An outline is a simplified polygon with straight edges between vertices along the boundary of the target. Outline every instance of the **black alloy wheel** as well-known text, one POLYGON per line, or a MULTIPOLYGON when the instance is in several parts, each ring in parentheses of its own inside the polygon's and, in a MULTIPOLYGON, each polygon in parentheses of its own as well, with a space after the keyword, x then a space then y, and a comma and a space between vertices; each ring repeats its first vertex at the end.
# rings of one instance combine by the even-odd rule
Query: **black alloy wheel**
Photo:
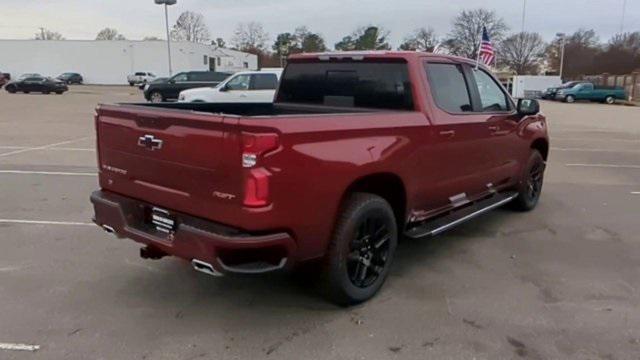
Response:
POLYGON ((391 234, 384 219, 380 217, 371 216, 363 219, 359 226, 355 235, 350 244, 350 252, 347 259, 347 270, 351 283, 360 288, 366 288, 376 281, 386 267, 388 261, 389 249, 391 234))

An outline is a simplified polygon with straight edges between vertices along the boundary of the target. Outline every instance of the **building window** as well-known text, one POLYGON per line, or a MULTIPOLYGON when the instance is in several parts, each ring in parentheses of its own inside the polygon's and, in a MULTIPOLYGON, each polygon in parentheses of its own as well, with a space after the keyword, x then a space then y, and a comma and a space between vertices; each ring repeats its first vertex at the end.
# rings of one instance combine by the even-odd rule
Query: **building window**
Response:
POLYGON ((204 65, 207 65, 208 63, 208 57, 207 55, 203 55, 203 61, 204 65))
POLYGON ((243 64, 244 68, 248 69, 249 67, 249 63, 248 62, 244 62, 243 64))
POLYGON ((217 65, 220 66, 221 66, 221 59, 219 56, 217 59, 217 65))

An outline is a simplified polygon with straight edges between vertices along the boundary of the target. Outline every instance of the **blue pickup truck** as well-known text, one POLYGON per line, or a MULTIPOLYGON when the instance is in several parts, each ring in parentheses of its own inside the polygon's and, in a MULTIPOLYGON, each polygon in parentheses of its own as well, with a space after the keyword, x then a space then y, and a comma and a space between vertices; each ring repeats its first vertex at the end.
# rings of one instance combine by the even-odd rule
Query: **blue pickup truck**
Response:
POLYGON ((591 83, 586 83, 579 83, 569 88, 564 88, 557 91, 556 96, 556 100, 560 100, 568 103, 572 103, 578 100, 587 100, 595 102, 603 102, 609 104, 614 104, 618 100, 626 100, 627 98, 624 88, 620 87, 598 86, 591 83))

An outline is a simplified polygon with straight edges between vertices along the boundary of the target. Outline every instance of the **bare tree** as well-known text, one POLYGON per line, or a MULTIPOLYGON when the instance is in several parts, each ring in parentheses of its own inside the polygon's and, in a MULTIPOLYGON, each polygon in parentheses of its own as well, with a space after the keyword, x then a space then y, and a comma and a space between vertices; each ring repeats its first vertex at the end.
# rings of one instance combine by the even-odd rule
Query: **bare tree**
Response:
MULTIPOLYGON (((596 55, 601 51, 598 37, 594 30, 579 29, 574 33, 567 36, 564 40, 565 45, 564 68, 563 76, 568 79, 575 78, 581 75, 592 73, 595 69, 594 65, 596 55)), ((560 67, 561 53, 563 40, 557 36, 547 48, 546 54, 547 60, 551 68, 558 71, 560 67)))
POLYGON ((640 32, 618 34, 611 38, 608 43, 594 58, 594 69, 589 73, 598 73, 625 74, 640 70, 640 32))
POLYGON ((482 34, 483 27, 486 27, 488 33, 493 43, 498 43, 502 40, 504 35, 508 28, 503 19, 497 16, 496 12, 480 8, 473 10, 464 10, 457 16, 453 19, 453 28, 446 41, 446 46, 453 55, 463 56, 469 58, 475 58, 479 50, 482 34))
POLYGON ((527 74, 537 74, 540 64, 543 59, 546 48, 546 44, 538 33, 521 32, 510 36, 500 43, 499 47, 500 61, 518 74, 522 75, 527 74))
POLYGON ((431 52, 435 48, 438 43, 438 40, 435 34, 435 31, 431 28, 424 28, 424 27, 415 30, 412 34, 406 36, 403 42, 398 49, 402 50, 419 51, 424 51, 431 52))
POLYGON ((126 40, 125 36, 119 33, 116 29, 107 27, 99 31, 96 37, 96 40, 126 40))
POLYGON ((204 16, 201 14, 189 11, 184 11, 178 18, 171 32, 171 38, 175 41, 186 41, 200 43, 209 43, 210 35, 208 28, 205 23, 204 16))
POLYGON ((631 53, 635 56, 640 55, 640 31, 618 34, 614 36, 609 40, 608 47, 613 48, 623 49, 631 53))
POLYGON ((267 43, 269 39, 269 35, 265 31, 261 23, 255 22, 251 22, 247 23, 241 23, 237 25, 232 42, 235 49, 255 54, 265 53, 267 50, 267 43))
POLYGON ((42 28, 41 27, 41 31, 35 34, 34 38, 36 39, 34 40, 65 40, 65 39, 60 33, 42 28))

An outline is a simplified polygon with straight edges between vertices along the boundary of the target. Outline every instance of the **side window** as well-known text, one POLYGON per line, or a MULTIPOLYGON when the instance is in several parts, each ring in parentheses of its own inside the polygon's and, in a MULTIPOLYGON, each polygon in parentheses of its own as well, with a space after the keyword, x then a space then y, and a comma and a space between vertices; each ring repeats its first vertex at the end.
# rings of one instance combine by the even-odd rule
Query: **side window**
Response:
POLYGON ((250 75, 239 75, 227 82, 226 87, 230 90, 248 90, 250 86, 250 75))
POLYGON ((483 111, 485 112, 504 111, 510 110, 506 95, 489 74, 482 70, 474 70, 475 79, 477 84, 481 102, 483 111))
POLYGON ((193 72, 188 74, 188 81, 195 82, 199 82, 206 81, 206 75, 203 73, 195 72, 193 72))
POLYGON ((174 80, 176 82, 184 82, 188 81, 188 77, 186 73, 181 73, 176 75, 171 79, 174 80))
POLYGON ((464 75, 462 66, 455 64, 433 63, 427 63, 426 68, 428 79, 436 104, 441 108, 446 111, 458 113, 461 112, 469 112, 473 111, 468 85, 464 75))
POLYGON ((278 80, 275 74, 256 74, 252 76, 252 83, 251 90, 276 90, 278 80))

